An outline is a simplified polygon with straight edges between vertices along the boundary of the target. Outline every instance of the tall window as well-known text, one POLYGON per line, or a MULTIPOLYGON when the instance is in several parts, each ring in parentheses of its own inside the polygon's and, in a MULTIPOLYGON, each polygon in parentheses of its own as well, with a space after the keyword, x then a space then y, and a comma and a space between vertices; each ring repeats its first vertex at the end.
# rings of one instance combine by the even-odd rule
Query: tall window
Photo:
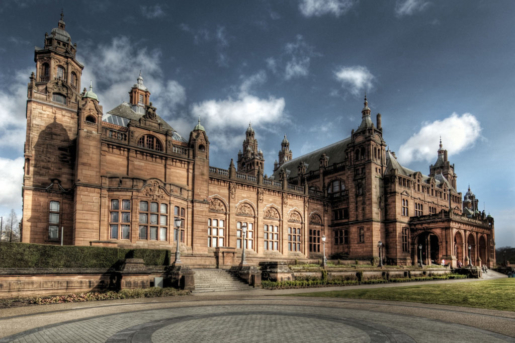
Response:
POLYGON ((402 233, 402 246, 403 252, 409 252, 409 228, 403 228, 402 233))
POLYGON ((162 145, 160 141, 155 137, 151 135, 144 135, 144 136, 140 138, 138 142, 138 146, 141 147, 145 148, 159 151, 163 151, 162 145))
POLYGON ((264 249, 274 251, 272 250, 278 251, 279 241, 279 237, 278 226, 270 225, 264 225, 264 249))
POLYGON ((51 201, 50 203, 49 214, 49 239, 52 240, 57 240, 59 237, 60 215, 60 203, 56 201, 51 201))
POLYGON ((245 241, 246 246, 244 247, 247 249, 253 249, 254 234, 253 227, 253 223, 245 222, 237 222, 237 248, 240 249, 242 248, 243 230, 243 224, 247 224, 247 229, 245 241))
POLYGON ((312 252, 320 252, 320 230, 314 230, 310 229, 309 232, 309 251, 312 252))
POLYGON ((334 241, 335 245, 349 244, 349 239, 348 230, 337 230, 335 231, 334 232, 334 241))
POLYGON ((58 66, 57 69, 57 77, 61 79, 65 79, 65 70, 62 66, 58 66))
POLYGON ((130 225, 131 221, 130 216, 131 204, 130 200, 111 199, 110 214, 109 227, 110 225, 110 239, 118 239, 119 237, 122 239, 130 239, 130 225))
MULTIPOLYGON (((160 213, 160 207, 159 203, 155 202, 150 203, 146 201, 140 201, 139 225, 139 238, 143 240, 149 239, 152 240, 158 240, 158 232, 160 225, 162 229, 166 229, 168 225, 168 215, 160 213)), ((164 240, 166 240, 166 231, 162 231, 164 232, 164 240)), ((166 205, 165 209, 167 213, 167 207, 166 203, 161 205, 166 205)))
POLYGON ((364 228, 360 228, 358 229, 359 237, 359 243, 364 243, 365 241, 365 232, 364 228))
POLYGON ((344 220, 349 218, 349 215, 348 208, 341 208, 343 209, 338 209, 333 211, 333 216, 334 220, 344 220))
POLYGON ((430 205, 429 209, 429 213, 432 214, 436 214, 436 207, 431 207, 430 205))
POLYGON ((402 199, 402 216, 409 216, 408 207, 408 200, 406 200, 402 199))
POLYGON ((174 226, 174 241, 176 241, 180 239, 180 242, 184 243, 185 241, 185 208, 181 208, 175 205, 174 209, 174 213, 175 219, 179 219, 181 221, 180 228, 175 227, 175 223, 174 226))
POLYGON ((169 227, 168 218, 168 205, 163 203, 159 206, 160 216, 159 240, 162 241, 167 241, 168 235, 168 225, 169 227))
POLYGON ((288 230, 288 250, 290 251, 294 251, 301 252, 301 229, 297 227, 289 227, 288 230))
POLYGON ((218 219, 208 219, 208 247, 224 247, 224 220, 218 219))
POLYGON ((423 204, 415 203, 415 216, 422 216, 423 214, 423 204))
POLYGON ((337 197, 345 194, 345 184, 340 180, 333 180, 328 186, 327 190, 329 195, 333 197, 337 197))
POLYGON ((42 66, 41 81, 48 81, 50 76, 50 71, 49 64, 45 63, 42 66))

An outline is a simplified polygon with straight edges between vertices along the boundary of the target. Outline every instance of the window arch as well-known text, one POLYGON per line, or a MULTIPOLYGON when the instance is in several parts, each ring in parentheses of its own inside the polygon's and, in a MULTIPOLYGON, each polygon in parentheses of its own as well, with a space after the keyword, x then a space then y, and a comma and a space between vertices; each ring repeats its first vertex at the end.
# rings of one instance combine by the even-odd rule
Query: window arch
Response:
POLYGON ((89 114, 86 118, 86 122, 89 123, 95 124, 96 122, 96 120, 94 116, 90 115, 89 114))
POLYGON ((139 139, 138 143, 138 147, 141 147, 158 151, 163 151, 162 145, 160 141, 155 136, 149 135, 144 135, 139 139))
POLYGON ((53 101, 62 104, 66 104, 66 97, 64 95, 57 93, 53 93, 52 100, 53 101))

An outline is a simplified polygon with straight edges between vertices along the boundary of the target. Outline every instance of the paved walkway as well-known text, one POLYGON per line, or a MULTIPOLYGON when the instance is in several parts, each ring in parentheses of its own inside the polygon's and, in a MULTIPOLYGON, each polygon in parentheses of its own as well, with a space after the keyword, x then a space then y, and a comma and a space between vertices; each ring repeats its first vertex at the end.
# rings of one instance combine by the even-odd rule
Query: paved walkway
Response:
MULTIPOLYGON (((267 291, 260 290, 250 293, 214 294, 165 298, 139 299, 37 306, 0 310, 0 342, 215 342, 312 342, 316 341, 337 342, 515 342, 515 313, 511 312, 411 303, 325 298, 300 298, 279 296, 286 291, 267 291)), ((332 288, 295 290, 306 292, 330 290, 332 288)), ((384 284, 376 287, 391 287, 391 284, 384 284)))

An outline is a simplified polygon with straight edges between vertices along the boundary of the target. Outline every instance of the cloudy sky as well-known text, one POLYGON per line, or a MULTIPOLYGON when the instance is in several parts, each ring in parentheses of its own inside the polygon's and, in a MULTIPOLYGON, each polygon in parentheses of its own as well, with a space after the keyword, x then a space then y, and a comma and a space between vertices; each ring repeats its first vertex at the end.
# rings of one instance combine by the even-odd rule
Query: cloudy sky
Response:
POLYGON ((458 174, 458 190, 465 193, 469 184, 483 207, 495 217, 497 246, 515 245, 515 192, 513 146, 513 115, 515 87, 513 79, 515 45, 513 16, 515 1, 458 0, 450 1, 424 0, 275 0, 165 1, 157 2, 93 0, 82 1, 2 0, 0 6, 0 155, 0 215, 13 208, 21 214, 21 187, 25 115, 26 87, 34 67, 34 46, 42 46, 45 33, 57 26, 60 10, 64 7, 66 28, 78 46, 78 59, 84 64, 83 87, 92 83, 106 112, 128 98, 128 91, 141 70, 159 114, 186 138, 200 116, 211 141, 211 165, 226 169, 241 147, 245 129, 251 121, 266 159, 266 173, 271 174, 283 134, 287 134, 295 157, 347 137, 359 125, 365 90, 374 114, 382 113, 385 140, 404 165, 427 174, 435 160, 440 135, 458 174))

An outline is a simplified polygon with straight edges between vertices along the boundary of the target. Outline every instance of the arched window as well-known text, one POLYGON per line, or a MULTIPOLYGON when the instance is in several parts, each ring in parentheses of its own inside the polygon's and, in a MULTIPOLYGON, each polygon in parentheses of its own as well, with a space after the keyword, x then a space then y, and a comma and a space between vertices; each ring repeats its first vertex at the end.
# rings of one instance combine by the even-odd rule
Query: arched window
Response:
POLYGON ((140 138, 138 142, 138 146, 141 147, 145 148, 159 151, 163 151, 161 142, 154 136, 150 135, 144 135, 144 136, 140 138))
POLYGON ((65 79, 65 71, 64 67, 60 66, 58 66, 57 69, 57 78, 61 79, 65 79))
POLYGON ((52 101, 62 104, 66 104, 66 97, 63 95, 58 93, 54 93, 52 99, 52 101))
POLYGON ((86 122, 89 123, 95 124, 96 122, 96 120, 94 116, 90 115, 89 114, 86 118, 86 122))
POLYGON ((72 72, 71 77, 71 85, 76 88, 77 86, 77 82, 78 82, 76 73, 74 72, 72 72))
POLYGON ((48 63, 44 63, 42 66, 41 75, 41 81, 48 81, 49 79, 50 73, 50 69, 48 63))

